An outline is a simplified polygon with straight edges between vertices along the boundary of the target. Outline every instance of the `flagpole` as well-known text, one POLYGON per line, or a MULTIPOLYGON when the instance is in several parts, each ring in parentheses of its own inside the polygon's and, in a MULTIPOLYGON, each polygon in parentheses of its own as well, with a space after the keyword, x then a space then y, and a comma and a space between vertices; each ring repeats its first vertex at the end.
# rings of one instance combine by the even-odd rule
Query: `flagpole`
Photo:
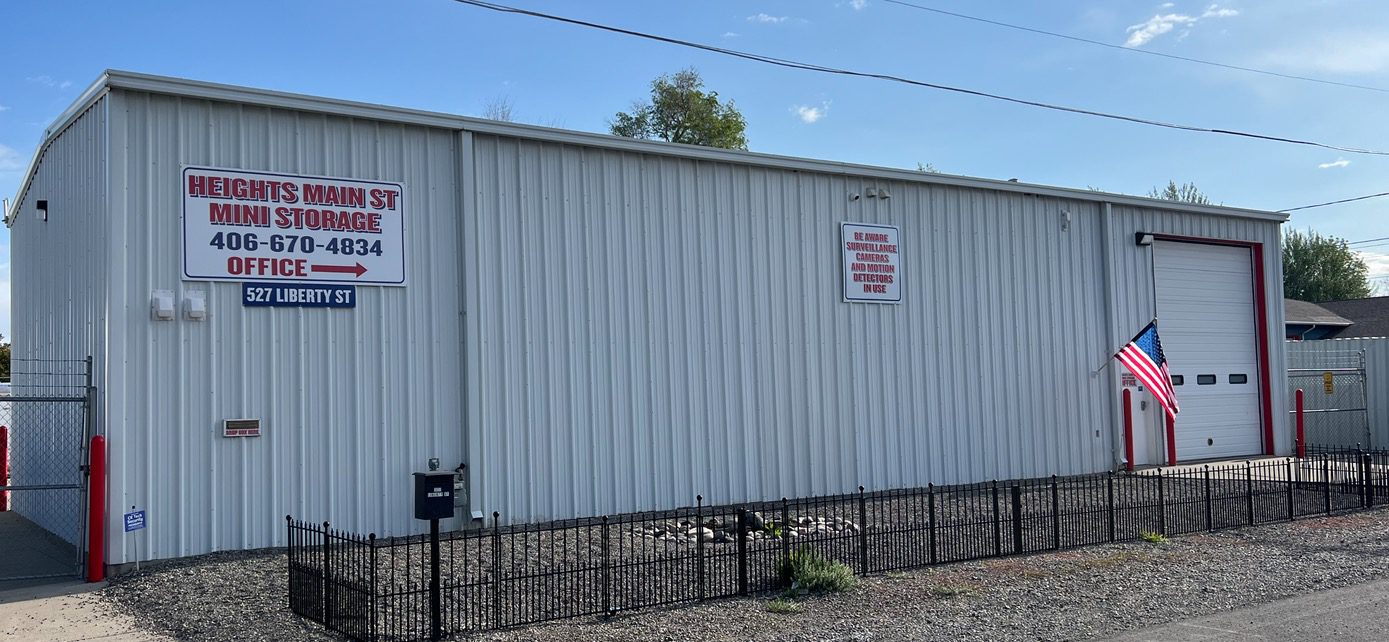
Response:
MULTIPOLYGON (((1117 350, 1113 350, 1106 360, 1099 365, 1091 372, 1091 376, 1096 376, 1115 360, 1116 357, 1123 347, 1133 342, 1134 339, 1130 339, 1130 341, 1123 344, 1117 350)), ((1146 324, 1134 338, 1142 334, 1147 328, 1146 324)), ((1155 315, 1149 325, 1155 324, 1158 319, 1155 315)))
POLYGON ((1158 315, 1158 295, 1156 283, 1155 250, 1156 246, 1154 244, 1147 247, 1149 253, 1150 265, 1150 279, 1152 294, 1152 299, 1153 321, 1156 322, 1158 315))

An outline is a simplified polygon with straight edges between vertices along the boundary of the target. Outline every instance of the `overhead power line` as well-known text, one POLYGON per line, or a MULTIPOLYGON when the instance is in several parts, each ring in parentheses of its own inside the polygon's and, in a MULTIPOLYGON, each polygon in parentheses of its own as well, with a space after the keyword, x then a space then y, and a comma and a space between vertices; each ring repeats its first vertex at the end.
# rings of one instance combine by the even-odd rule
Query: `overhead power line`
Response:
POLYGON ((1315 147, 1350 153, 1383 156, 1389 156, 1389 152, 1376 150, 1346 147, 1305 140, 1233 130, 1186 125, 1017 98, 970 89, 922 81, 886 74, 848 70, 762 55, 663 36, 478 0, 452 0, 455 2, 495 11, 529 16, 701 50, 783 67, 839 75, 875 79, 952 92, 1045 109, 1177 130, 1216 134, 1315 147))
POLYGON ((1381 238, 1368 239, 1348 242, 1347 245, 1356 245, 1368 243, 1378 242, 1385 241, 1389 241, 1389 237, 1379 237, 1381 238))
POLYGON ((1281 212, 1289 212, 1322 207, 1364 200, 1382 197, 1389 196, 1389 191, 1380 193, 1326 202, 1278 210, 1281 212))
POLYGON ((1206 60, 1114 44, 1097 40, 974 16, 899 0, 882 0, 885 2, 924 11, 1001 27, 1119 50, 1221 68, 1283 78, 1378 92, 1389 93, 1389 89, 1377 87, 1290 74, 1206 60))

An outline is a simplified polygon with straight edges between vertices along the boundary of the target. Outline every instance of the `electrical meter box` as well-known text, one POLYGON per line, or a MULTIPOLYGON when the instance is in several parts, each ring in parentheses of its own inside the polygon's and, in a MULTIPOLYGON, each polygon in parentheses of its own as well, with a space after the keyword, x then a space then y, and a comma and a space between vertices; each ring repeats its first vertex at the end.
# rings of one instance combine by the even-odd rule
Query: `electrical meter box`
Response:
POLYGON ((454 517, 453 491, 454 487, 454 473, 450 471, 414 472, 414 496, 415 518, 422 520, 446 519, 454 517))

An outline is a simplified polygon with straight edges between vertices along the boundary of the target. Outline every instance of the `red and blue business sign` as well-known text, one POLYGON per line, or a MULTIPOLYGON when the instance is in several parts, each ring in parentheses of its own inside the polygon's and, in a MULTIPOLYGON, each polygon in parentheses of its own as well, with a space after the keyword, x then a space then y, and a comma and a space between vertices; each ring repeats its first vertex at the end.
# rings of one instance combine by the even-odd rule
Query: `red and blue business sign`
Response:
POLYGON ((189 166, 183 169, 183 278, 190 280, 223 281, 267 281, 402 286, 406 285, 405 187, 402 183, 345 178, 286 174, 234 169, 189 166))

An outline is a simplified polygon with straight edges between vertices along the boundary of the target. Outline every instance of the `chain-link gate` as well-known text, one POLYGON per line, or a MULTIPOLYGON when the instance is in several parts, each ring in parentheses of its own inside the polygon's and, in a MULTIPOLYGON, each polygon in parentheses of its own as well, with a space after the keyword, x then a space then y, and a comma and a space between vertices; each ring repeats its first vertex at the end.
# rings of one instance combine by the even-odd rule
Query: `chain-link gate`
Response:
POLYGON ((1369 423, 1364 352, 1359 349, 1311 354, 1292 360, 1288 374, 1290 413, 1297 413, 1293 403, 1297 389, 1303 390, 1305 437, 1308 444, 1318 446, 1375 448, 1379 445, 1372 443, 1369 423))
POLYGON ((86 531, 87 447, 92 431, 93 393, 90 360, 42 360, 12 359, 12 377, 8 397, 0 393, 0 589, 6 580, 81 576, 86 531))

